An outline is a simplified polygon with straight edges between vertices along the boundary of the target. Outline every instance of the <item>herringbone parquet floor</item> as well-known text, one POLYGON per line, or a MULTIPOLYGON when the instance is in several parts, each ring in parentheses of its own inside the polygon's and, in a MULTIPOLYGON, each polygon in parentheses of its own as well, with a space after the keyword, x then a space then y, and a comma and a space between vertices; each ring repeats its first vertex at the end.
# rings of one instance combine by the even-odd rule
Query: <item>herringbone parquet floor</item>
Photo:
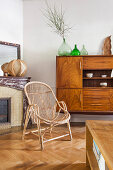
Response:
MULTIPOLYGON (((54 141, 49 142, 44 144, 44 148, 45 147, 43 151, 40 151, 40 146, 38 141, 36 137, 31 134, 30 134, 26 136, 24 141, 21 140, 21 138, 22 132, 11 133, 9 134, 0 136, 0 170, 7 170, 5 169, 12 170, 63 170, 87 170, 89 169, 85 167, 85 127, 75 126, 71 126, 72 131, 73 139, 72 141, 68 141, 68 136, 64 138, 54 141)), ((66 131, 66 127, 62 127, 63 131, 66 131)), ((58 132, 62 133, 61 132, 61 128, 58 128, 58 132)))

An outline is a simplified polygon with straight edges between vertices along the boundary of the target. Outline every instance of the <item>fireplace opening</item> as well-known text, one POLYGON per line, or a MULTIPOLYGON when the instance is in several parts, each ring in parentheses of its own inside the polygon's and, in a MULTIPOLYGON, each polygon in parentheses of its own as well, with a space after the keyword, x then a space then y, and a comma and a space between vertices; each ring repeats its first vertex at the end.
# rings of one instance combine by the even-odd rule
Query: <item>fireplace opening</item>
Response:
POLYGON ((0 99, 0 123, 10 123, 11 121, 11 98, 4 98, 0 99))

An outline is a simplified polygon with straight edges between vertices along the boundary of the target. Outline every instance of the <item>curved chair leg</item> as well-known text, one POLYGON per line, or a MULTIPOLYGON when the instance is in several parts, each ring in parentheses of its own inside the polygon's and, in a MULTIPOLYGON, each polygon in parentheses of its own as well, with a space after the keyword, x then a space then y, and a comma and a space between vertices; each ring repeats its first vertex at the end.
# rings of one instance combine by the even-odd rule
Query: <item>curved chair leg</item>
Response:
POLYGON ((45 149, 44 148, 43 143, 43 135, 41 134, 41 130, 40 121, 37 117, 37 126, 38 130, 39 140, 41 146, 41 150, 45 149))
POLYGON ((72 135, 70 126, 70 122, 67 122, 67 124, 69 132, 70 140, 72 140, 72 135))
POLYGON ((29 118, 29 105, 26 112, 26 117, 24 127, 22 138, 23 141, 24 139, 24 138, 26 130, 28 124, 29 118))
POLYGON ((43 142, 43 135, 40 135, 40 139, 41 149, 42 151, 44 149, 43 142))
POLYGON ((41 134, 40 125, 40 121, 37 117, 37 126, 39 138, 39 144, 40 142, 40 132, 41 134))
POLYGON ((53 126, 51 124, 50 127, 50 135, 52 132, 53 126))

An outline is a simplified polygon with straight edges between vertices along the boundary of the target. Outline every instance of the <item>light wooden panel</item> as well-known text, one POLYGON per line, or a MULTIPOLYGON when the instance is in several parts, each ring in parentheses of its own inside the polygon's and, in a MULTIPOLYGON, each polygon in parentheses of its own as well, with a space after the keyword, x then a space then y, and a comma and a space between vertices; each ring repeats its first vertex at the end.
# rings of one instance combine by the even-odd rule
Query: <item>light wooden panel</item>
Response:
POLYGON ((97 162, 97 161, 93 152, 93 138, 87 126, 86 127, 86 166, 90 167, 89 166, 91 167, 91 170, 99 170, 99 168, 97 162))
POLYGON ((57 97, 59 101, 62 101, 63 100, 66 104, 69 111, 78 111, 82 110, 83 104, 83 98, 82 89, 57 89, 57 97))
POLYGON ((104 121, 96 120, 98 121, 92 120, 88 120, 87 122, 86 120, 86 125, 90 133, 90 134, 95 141, 102 155, 103 156, 106 163, 107 167, 111 170, 113 169, 113 121, 104 121))
POLYGON ((97 57, 91 56, 93 57, 83 57, 83 69, 87 69, 91 70, 89 69, 93 70, 94 68, 94 70, 98 69, 102 70, 100 69, 112 69, 113 67, 113 57, 103 57, 95 56, 97 57))
POLYGON ((59 88, 82 88, 82 57, 57 57, 56 60, 56 87, 59 88))

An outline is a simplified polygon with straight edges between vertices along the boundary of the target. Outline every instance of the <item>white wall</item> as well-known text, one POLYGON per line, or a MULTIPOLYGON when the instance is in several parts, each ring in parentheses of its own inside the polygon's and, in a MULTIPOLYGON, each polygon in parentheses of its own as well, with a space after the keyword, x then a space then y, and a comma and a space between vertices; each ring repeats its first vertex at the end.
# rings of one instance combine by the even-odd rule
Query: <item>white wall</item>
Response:
POLYGON ((0 0, 0 41, 4 41, 13 43, 17 43, 21 45, 21 51, 22 53, 23 39, 23 1, 21 0, 0 0))
MULTIPOLYGON (((24 59, 27 63, 28 67, 28 75, 32 76, 32 79, 46 82, 50 84, 51 86, 55 87, 55 77, 56 58, 58 47, 61 45, 62 41, 61 37, 52 32, 50 28, 46 25, 47 19, 43 16, 42 12, 45 8, 45 0, 24 0, 24 55, 24 59)), ((113 33, 113 0, 88 0, 82 1, 84 0, 48 0, 51 6, 55 4, 59 7, 62 3, 62 6, 65 11, 66 22, 73 26, 74 26, 72 31, 68 37, 67 41, 73 49, 75 42, 80 50, 83 43, 90 54, 100 54, 100 49, 103 39, 107 36, 113 33)))
MULTIPOLYGON (((24 23, 24 27, 23 31, 24 39, 24 59, 28 66, 28 70, 27 75, 32 77, 32 81, 33 80, 43 81, 49 84, 55 88, 56 76, 56 59, 57 51, 62 42, 62 38, 52 32, 50 28, 46 25, 47 20, 43 16, 42 12, 45 8, 45 0, 24 0, 24 19, 23 17, 24 23)), ((113 0, 84 0, 86 1, 80 0, 47 0, 52 5, 56 4, 59 8, 61 4, 65 12, 66 22, 73 26, 74 26, 72 31, 68 37, 67 36, 67 41, 73 49, 75 42, 80 50, 81 50, 83 44, 84 44, 89 54, 101 54, 101 48, 103 39, 107 36, 113 34, 113 0)), ((110 118, 111 120, 111 115, 110 118)))

